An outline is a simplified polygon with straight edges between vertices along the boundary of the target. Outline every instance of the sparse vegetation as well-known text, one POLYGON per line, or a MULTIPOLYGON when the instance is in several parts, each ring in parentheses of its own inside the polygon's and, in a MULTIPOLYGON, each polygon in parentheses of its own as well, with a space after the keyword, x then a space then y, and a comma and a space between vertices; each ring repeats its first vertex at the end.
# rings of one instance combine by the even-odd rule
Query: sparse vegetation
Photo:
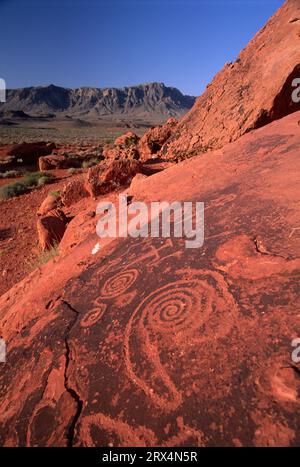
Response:
POLYGON ((31 261, 27 263, 29 271, 32 271, 38 268, 47 263, 59 254, 59 245, 60 244, 56 243, 48 250, 44 250, 40 251, 36 257, 31 261))
POLYGON ((83 161, 82 166, 82 168, 86 169, 98 164, 101 161, 97 158, 92 158, 92 159, 85 161, 83 161))
POLYGON ((0 178, 4 179, 7 178, 16 178, 22 176, 22 172, 15 170, 9 170, 3 173, 0 173, 0 178))
POLYGON ((55 190, 57 191, 50 191, 48 194, 56 198, 58 198, 60 195, 61 194, 59 190, 55 190))
POLYGON ((34 172, 30 173, 27 173, 20 181, 5 185, 0 188, 0 199, 7 199, 13 197, 18 196, 25 193, 31 189, 35 187, 39 187, 43 186, 48 183, 49 183, 53 180, 53 176, 49 174, 42 172, 34 172))
POLYGON ((0 188, 0 199, 7 199, 13 197, 18 196, 28 191, 28 188, 24 183, 20 182, 15 182, 4 186, 0 188))
POLYGON ((27 187, 43 186, 44 185, 49 182, 53 180, 54 176, 50 174, 45 172, 30 172, 28 173, 27 173, 22 181, 27 187))

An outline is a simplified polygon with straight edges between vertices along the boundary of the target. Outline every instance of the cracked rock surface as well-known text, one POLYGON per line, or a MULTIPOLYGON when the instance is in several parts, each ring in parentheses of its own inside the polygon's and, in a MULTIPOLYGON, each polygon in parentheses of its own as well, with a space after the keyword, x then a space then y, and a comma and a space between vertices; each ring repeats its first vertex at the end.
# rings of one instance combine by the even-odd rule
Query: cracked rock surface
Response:
POLYGON ((299 296, 300 241, 299 187, 300 111, 251 133, 217 151, 187 160, 162 172, 136 182, 134 200, 192 200, 205 202, 205 242, 200 249, 186 249, 184 239, 143 238, 114 240, 92 257, 91 249, 100 239, 92 232, 73 249, 29 276, 0 298, 0 335, 7 341, 7 363, 0 366, 0 444, 7 446, 233 446, 250 445, 263 446, 300 445, 300 389, 299 364, 292 361, 292 339, 300 337, 299 296))

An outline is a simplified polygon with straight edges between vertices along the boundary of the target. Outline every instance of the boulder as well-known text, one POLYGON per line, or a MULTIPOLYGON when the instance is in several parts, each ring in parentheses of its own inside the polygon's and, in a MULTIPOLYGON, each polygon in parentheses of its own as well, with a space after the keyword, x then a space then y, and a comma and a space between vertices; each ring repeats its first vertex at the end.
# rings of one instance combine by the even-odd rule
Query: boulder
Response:
POLYGON ((130 131, 120 136, 115 139, 114 144, 115 146, 128 147, 137 144, 140 138, 134 132, 130 131))
POLYGON ((101 194, 107 193, 123 185, 128 184, 137 173, 141 171, 141 164, 137 160, 116 160, 109 163, 102 163, 94 167, 90 168, 87 174, 85 185, 85 188, 92 197, 98 196, 101 194))
POLYGON ((138 144, 138 149, 141 161, 145 161, 150 158, 159 153, 161 149, 164 144, 169 138, 177 126, 178 123, 176 119, 170 118, 164 125, 160 125, 152 128, 143 135, 138 144))
POLYGON ((49 211, 53 211, 61 206, 61 196, 59 195, 48 194, 48 195, 44 200, 40 206, 37 212, 38 217, 39 216, 45 216, 49 211))
POLYGON ((41 171, 58 169, 71 167, 71 164, 68 158, 62 155, 52 155, 48 156, 44 156, 39 158, 39 170, 41 171))
POLYGON ((141 184, 144 180, 148 178, 147 176, 141 173, 137 173, 133 178, 130 185, 129 189, 129 193, 132 195, 134 195, 138 190, 141 184))
POLYGON ((38 218, 37 225, 38 236, 40 247, 44 250, 49 249, 60 242, 63 236, 67 226, 68 220, 64 213, 59 209, 53 209, 45 215, 38 218))
POLYGON ((14 145, 8 152, 8 156, 12 156, 16 159, 21 159, 27 163, 33 163, 38 160, 40 156, 45 156, 51 154, 53 150, 56 146, 55 143, 37 142, 35 143, 23 143, 14 145))
POLYGON ((71 206, 71 205, 76 203, 89 195, 85 187, 85 182, 84 180, 81 176, 80 178, 73 180, 72 180, 65 185, 62 191, 62 192, 61 196, 63 205, 67 207, 71 206))

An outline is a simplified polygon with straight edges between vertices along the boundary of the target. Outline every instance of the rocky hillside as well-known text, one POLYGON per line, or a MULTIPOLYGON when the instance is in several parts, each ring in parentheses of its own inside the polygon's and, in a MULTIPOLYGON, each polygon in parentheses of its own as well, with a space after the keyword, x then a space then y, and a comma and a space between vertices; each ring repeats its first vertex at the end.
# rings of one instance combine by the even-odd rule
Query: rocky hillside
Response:
POLYGON ((292 102, 293 80, 300 77, 300 0, 287 0, 284 4, 242 52, 234 63, 228 63, 216 76, 203 95, 199 97, 190 112, 185 115, 162 151, 171 158, 178 157, 182 158, 212 149, 221 147, 228 142, 233 141, 250 130, 255 129, 295 111, 299 110, 299 103, 292 102))
POLYGON ((61 114, 76 117, 83 116, 87 117, 114 116, 126 116, 144 118, 151 116, 164 119, 171 116, 181 116, 191 108, 195 101, 195 97, 183 95, 178 89, 166 86, 162 83, 151 83, 137 86, 120 88, 87 88, 70 89, 52 85, 9 90, 7 92, 7 102, 0 105, 0 112, 15 111, 23 111, 30 115, 61 114))
POLYGON ((299 407, 299 370, 291 359, 291 342, 299 328, 299 185, 300 112, 255 131, 217 151, 190 159, 147 178, 139 178, 128 191, 137 201, 201 199, 206 204, 204 246, 199 251, 186 249, 184 239, 132 238, 102 241, 100 251, 93 255, 97 242, 95 209, 98 201, 111 198, 73 198, 73 218, 68 225, 61 244, 59 257, 34 272, 0 298, 0 335, 7 341, 8 355, 0 374, 0 442, 2 446, 146 446, 297 446, 300 442, 299 407))

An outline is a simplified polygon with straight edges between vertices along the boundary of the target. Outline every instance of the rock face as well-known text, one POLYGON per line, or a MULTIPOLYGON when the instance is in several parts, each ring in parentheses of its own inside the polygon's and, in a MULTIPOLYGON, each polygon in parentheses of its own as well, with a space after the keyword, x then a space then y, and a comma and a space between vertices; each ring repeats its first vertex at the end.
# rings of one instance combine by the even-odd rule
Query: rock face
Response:
POLYGON ((198 98, 192 109, 182 119, 163 149, 163 154, 170 159, 181 159, 213 149, 235 140, 252 129, 258 128, 274 120, 282 117, 299 109, 299 104, 294 103, 292 99, 292 93, 294 89, 292 85, 293 80, 300 77, 300 49, 299 45, 300 23, 300 6, 298 0, 287 0, 283 6, 240 54, 236 62, 227 64, 221 72, 217 74, 202 96, 198 98))
POLYGON ((54 143, 38 142, 34 143, 25 143, 17 144, 10 148, 7 154, 9 156, 14 160, 22 159, 24 163, 33 163, 37 161, 40 156, 44 156, 50 154, 56 147, 54 143))
POLYGON ((249 134, 217 151, 187 160, 148 178, 136 186, 135 199, 145 201, 162 200, 192 200, 205 202, 205 242, 199 250, 187 249, 183 238, 123 238, 104 245, 95 256, 90 252, 99 239, 95 233, 91 234, 58 261, 44 266, 0 298, 0 335, 7 341, 7 363, 0 369, 0 444, 6 446, 188 446, 297 446, 300 442, 299 397, 300 385, 298 365, 291 360, 292 340, 299 335, 299 278, 300 258, 299 229, 300 111, 249 134))
POLYGON ((50 211, 49 211, 44 215, 39 217, 37 223, 37 228, 40 247, 44 250, 49 249, 54 246, 60 242, 65 232, 68 220, 63 212, 59 209, 55 209, 50 211))
POLYGON ((165 124, 154 127, 149 130, 140 138, 132 132, 129 132, 117 138, 112 145, 107 145, 104 147, 103 154, 105 158, 115 160, 121 159, 138 160, 144 162, 153 157, 160 154, 161 149, 166 142, 170 137, 178 124, 177 120, 173 118, 169 118, 165 124))
POLYGON ((137 160, 117 160, 107 163, 101 163, 89 169, 87 175, 85 186, 86 191, 93 197, 96 197, 114 190, 125 184, 128 184, 137 173, 141 171, 141 165, 137 160))
POLYGON ((72 163, 67 157, 60 155, 51 155, 47 156, 44 156, 40 157, 38 161, 39 165, 39 170, 41 171, 58 169, 59 168, 66 168, 71 167, 72 163))
POLYGON ((123 159, 136 160, 140 158, 140 154, 139 154, 137 146, 140 139, 136 134, 130 131, 123 135, 117 137, 112 145, 109 144, 104 147, 103 152, 104 157, 108 159, 114 160, 123 159))
POLYGON ((183 95, 178 89, 166 86, 162 83, 150 83, 137 86, 120 88, 88 88, 68 89, 52 85, 11 90, 7 90, 7 102, 0 104, 0 112, 15 111, 19 110, 37 115, 51 114, 64 115, 75 117, 102 116, 112 115, 120 117, 127 116, 145 118, 150 116, 159 117, 163 120, 171 116, 181 116, 192 107, 195 101, 195 97, 183 95))
POLYGON ((88 192, 86 191, 85 184, 83 177, 80 177, 79 179, 73 180, 65 185, 61 194, 62 200, 63 205, 67 207, 72 206, 70 205, 75 204, 80 200, 88 196, 88 192))
POLYGON ((149 130, 140 140, 138 146, 138 150, 140 155, 140 159, 144 161, 151 158, 154 155, 160 153, 161 149, 166 142, 170 137, 175 130, 178 123, 176 119, 170 118, 164 125, 160 125, 149 130))
POLYGON ((55 196, 57 195, 48 194, 40 206, 37 212, 38 217, 39 216, 44 216, 50 211, 52 211, 60 207, 61 207, 62 202, 61 201, 61 196, 59 195, 55 196))

